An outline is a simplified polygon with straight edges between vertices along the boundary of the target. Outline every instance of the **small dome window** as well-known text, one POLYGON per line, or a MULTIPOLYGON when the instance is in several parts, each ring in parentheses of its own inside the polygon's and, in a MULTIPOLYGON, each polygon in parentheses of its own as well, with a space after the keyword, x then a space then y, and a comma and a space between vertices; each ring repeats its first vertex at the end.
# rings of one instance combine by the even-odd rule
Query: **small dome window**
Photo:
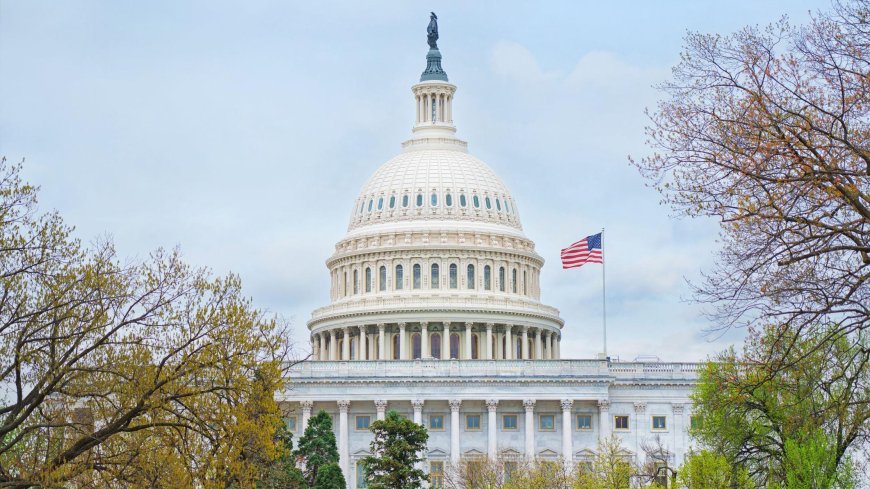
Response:
POLYGON ((459 201, 460 207, 464 207, 463 208, 467 206, 467 203, 465 194, 460 194, 459 201))
POLYGON ((389 202, 389 208, 391 209, 395 208, 396 200, 395 196, 394 195, 390 197, 389 202))
POLYGON ((418 207, 422 207, 423 205, 423 197, 422 193, 418 194, 417 193, 416 202, 416 206, 418 207))
POLYGON ((402 199, 402 207, 406 207, 405 208, 409 206, 409 196, 406 194, 405 194, 402 199))
POLYGON ((480 206, 480 203, 479 198, 477 195, 473 195, 472 199, 474 207, 477 208, 481 207, 480 206))
POLYGON ((501 202, 499 198, 496 198, 495 202, 497 211, 501 212, 502 208, 501 206, 501 202))
POLYGON ((374 203, 373 199, 370 199, 369 201, 368 208, 368 212, 371 212, 373 208, 373 203, 374 203))
POLYGON ((437 193, 432 192, 430 202, 432 207, 434 207, 438 205, 438 198, 437 193))
POLYGON ((384 201, 383 197, 379 197, 378 201, 377 208, 379 211, 383 209, 383 205, 384 201))
POLYGON ((485 199, 485 205, 487 210, 492 209, 492 205, 491 200, 489 196, 486 196, 485 199))
POLYGON ((508 200, 506 198, 505 201, 505 208, 508 214, 511 214, 511 208, 508 200))
POLYGON ((360 204, 359 212, 360 214, 364 212, 365 205, 365 201, 363 200, 360 204))
POLYGON ((445 197, 445 203, 447 207, 452 207, 453 205, 452 195, 449 193, 447 193, 445 197))

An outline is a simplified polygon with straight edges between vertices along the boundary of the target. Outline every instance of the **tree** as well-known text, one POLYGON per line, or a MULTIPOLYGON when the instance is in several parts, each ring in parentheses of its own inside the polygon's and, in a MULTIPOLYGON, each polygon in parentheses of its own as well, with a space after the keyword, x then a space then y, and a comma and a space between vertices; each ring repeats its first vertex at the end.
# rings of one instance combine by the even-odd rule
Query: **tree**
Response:
POLYGON ((307 489, 308 485, 301 470, 296 465, 296 460, 293 454, 292 432, 288 430, 286 425, 282 424, 277 429, 274 437, 281 450, 280 456, 273 460, 262 460, 258 463, 262 464, 261 476, 256 485, 256 489, 307 489))
POLYGON ((771 321, 796 333, 779 342, 778 350, 791 349, 790 340, 813 338, 818 348, 840 336, 849 336, 870 326, 870 149, 870 91, 870 0, 837 1, 830 13, 816 15, 808 26, 795 28, 784 20, 766 28, 750 27, 728 36, 689 33, 681 62, 673 69, 673 79, 660 87, 669 98, 658 105, 647 131, 654 155, 633 162, 678 214, 719 218, 723 245, 716 266, 697 287, 698 299, 712 304, 711 315, 720 327, 771 321))
POLYGON ((594 456, 579 472, 574 487, 578 489, 629 489, 631 485, 631 478, 640 472, 640 469, 626 453, 621 446, 618 436, 612 435, 610 439, 599 440, 598 447, 594 456))
POLYGON ((0 163, 0 386, 0 486, 9 487, 224 487, 232 483, 249 488, 259 476, 250 454, 272 459, 278 454, 271 435, 282 419, 272 394, 281 386, 290 348, 285 324, 258 311, 242 296, 240 279, 233 275, 215 279, 206 269, 193 269, 182 261, 180 253, 158 250, 142 261, 120 260, 108 238, 85 248, 57 213, 41 214, 36 206, 37 188, 20 180, 21 165, 9 165, 4 158, 0 163))
POLYGON ((683 465, 679 468, 676 487, 690 489, 752 489, 756 486, 752 482, 745 468, 733 465, 722 455, 706 450, 691 452, 687 455, 683 465))
POLYGON ((341 470, 341 469, 337 463, 328 463, 320 468, 311 489, 346 489, 346 482, 341 470))
POLYGON ((331 464, 338 464, 339 457, 335 435, 332 429, 332 421, 330 416, 325 410, 321 410, 311 417, 295 452, 296 456, 301 458, 305 465, 304 475, 308 485, 313 486, 317 478, 318 472, 324 467, 331 464))
POLYGON ((384 420, 379 420, 372 423, 370 429, 375 434, 370 446, 372 455, 365 457, 361 462, 365 468, 370 489, 420 489, 424 481, 429 481, 425 472, 417 467, 420 462, 428 440, 428 434, 425 428, 391 410, 387 414, 384 420))

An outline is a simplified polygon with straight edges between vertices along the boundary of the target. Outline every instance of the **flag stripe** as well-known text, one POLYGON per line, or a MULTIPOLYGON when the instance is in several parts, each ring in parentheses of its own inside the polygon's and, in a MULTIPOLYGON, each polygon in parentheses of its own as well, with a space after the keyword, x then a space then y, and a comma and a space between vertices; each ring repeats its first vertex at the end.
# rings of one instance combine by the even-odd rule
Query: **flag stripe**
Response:
POLYGON ((603 252, 601 248, 601 234, 587 236, 587 237, 561 250, 561 257, 563 269, 579 267, 587 263, 603 263, 603 252))

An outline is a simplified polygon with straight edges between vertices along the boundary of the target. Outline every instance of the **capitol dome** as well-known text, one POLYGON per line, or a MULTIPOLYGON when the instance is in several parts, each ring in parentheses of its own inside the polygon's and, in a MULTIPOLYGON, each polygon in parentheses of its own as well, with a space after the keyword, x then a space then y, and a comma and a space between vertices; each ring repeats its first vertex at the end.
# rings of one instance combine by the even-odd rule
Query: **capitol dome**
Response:
POLYGON ((544 259, 535 252, 534 245, 523 233, 517 205, 507 187, 488 165, 468 153, 467 143, 457 137, 453 119, 453 100, 456 90, 441 67, 441 53, 434 47, 427 55, 427 68, 413 89, 415 120, 411 138, 402 144, 402 152, 377 169, 354 201, 348 230, 326 263, 331 275, 330 304, 314 311, 308 323, 317 360, 499 359, 558 359, 563 322, 557 310, 540 302, 539 278, 544 259))

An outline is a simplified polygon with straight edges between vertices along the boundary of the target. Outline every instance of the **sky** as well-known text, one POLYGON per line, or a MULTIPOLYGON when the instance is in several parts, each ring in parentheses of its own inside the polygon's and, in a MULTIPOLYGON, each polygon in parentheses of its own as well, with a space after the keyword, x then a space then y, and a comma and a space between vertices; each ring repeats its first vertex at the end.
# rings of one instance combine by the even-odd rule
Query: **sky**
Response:
POLYGON ((624 361, 651 355, 666 361, 698 361, 743 340, 743 330, 718 331, 692 299, 691 286, 716 260, 718 222, 675 218, 627 160, 651 153, 645 142, 646 111, 665 96, 655 88, 678 62, 685 33, 692 31, 727 35, 747 25, 765 25, 787 15, 793 24, 806 23, 811 11, 830 8, 827 1, 784 0, 710 1, 699 0, 518 2, 404 1, 153 1, 149 2, 0 0, 0 153, 12 161, 25 160, 24 178, 41 187, 41 209, 59 211, 85 243, 111 235, 121 256, 145 260, 154 249, 179 247, 189 262, 221 274, 238 272, 254 305, 288 318, 301 349, 308 340, 306 324, 312 310, 329 302, 329 275, 324 263, 346 231, 354 200, 371 173, 400 151, 400 143, 409 138, 415 110, 410 89, 425 67, 426 29, 431 9, 438 13, 442 65, 457 88, 453 118, 471 153, 489 164, 509 187, 518 205, 525 232, 546 262, 541 275, 542 302, 559 308, 564 321, 562 358, 590 358, 602 350, 602 276, 598 264, 563 272, 558 250, 605 227, 608 353, 624 361))

